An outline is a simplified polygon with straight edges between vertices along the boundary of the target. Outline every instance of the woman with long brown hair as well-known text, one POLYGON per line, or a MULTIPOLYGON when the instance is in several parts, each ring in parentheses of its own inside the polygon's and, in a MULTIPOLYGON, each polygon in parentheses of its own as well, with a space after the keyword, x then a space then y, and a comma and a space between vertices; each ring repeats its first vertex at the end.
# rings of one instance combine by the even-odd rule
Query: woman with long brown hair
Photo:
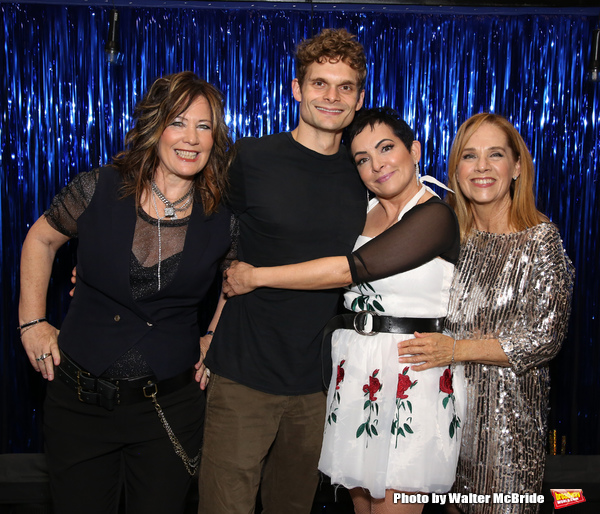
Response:
POLYGON ((186 494, 198 464, 202 435, 206 382, 197 309, 213 282, 219 263, 230 246, 230 213, 221 203, 226 190, 231 141, 224 121, 222 98, 219 90, 189 71, 158 78, 134 110, 135 125, 126 136, 126 149, 115 157, 111 165, 77 175, 54 199, 50 208, 31 228, 22 247, 19 333, 32 365, 48 382, 44 416, 44 435, 55 513, 116 513, 123 483, 128 512, 183 513, 186 494), (56 249, 73 237, 78 239, 77 288, 60 332, 46 321, 46 293, 56 249))

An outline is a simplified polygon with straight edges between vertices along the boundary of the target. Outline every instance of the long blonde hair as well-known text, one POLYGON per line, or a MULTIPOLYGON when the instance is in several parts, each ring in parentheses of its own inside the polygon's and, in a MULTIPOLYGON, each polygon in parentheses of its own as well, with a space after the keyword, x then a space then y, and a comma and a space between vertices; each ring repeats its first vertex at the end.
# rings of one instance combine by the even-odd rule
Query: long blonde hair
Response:
POLYGON ((537 210, 533 191, 534 179, 534 167, 531 155, 520 134, 510 122, 500 115, 488 113, 480 113, 471 117, 462 124, 455 137, 450 153, 448 168, 448 177, 449 187, 455 191, 456 195, 449 195, 448 201, 455 211, 460 225, 461 241, 465 240, 472 229, 474 224, 471 202, 462 193, 457 178, 457 169, 463 150, 471 137, 485 122, 501 130, 506 136, 509 148, 515 161, 520 161, 520 174, 517 180, 512 181, 510 187, 511 206, 509 213, 509 224, 513 230, 520 231, 550 220, 544 214, 537 210))

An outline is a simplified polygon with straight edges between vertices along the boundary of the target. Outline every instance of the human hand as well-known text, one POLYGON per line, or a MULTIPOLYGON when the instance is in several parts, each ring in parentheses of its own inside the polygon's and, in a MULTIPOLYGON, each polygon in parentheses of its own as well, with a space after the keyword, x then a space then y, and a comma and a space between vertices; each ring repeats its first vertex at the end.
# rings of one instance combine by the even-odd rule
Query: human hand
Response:
POLYGON ((424 333, 414 332, 415 338, 403 341, 398 344, 399 363, 420 363, 411 367, 412 370, 421 371, 435 367, 446 366, 450 364, 452 360, 454 345, 454 338, 438 333, 424 333))
POLYGON ((59 331, 47 322, 42 322, 24 330, 21 335, 21 340, 31 364, 36 371, 42 373, 43 378, 52 381, 55 375, 54 367, 60 365, 60 353, 57 341, 59 331))
POLYGON ((205 366, 204 362, 204 358, 207 352, 209 347, 212 340, 212 334, 208 334, 200 338, 200 358, 198 362, 194 366, 196 370, 195 375, 195 380, 200 384, 200 388, 203 390, 207 387, 210 377, 210 370, 205 366))
POLYGON ((210 371, 203 362, 203 355, 200 359, 195 365, 196 370, 194 379, 199 383, 201 390, 205 390, 208 385, 210 378, 210 371))
MULTIPOLYGON (((76 283, 77 267, 75 266, 72 270, 71 282, 75 285, 76 283)), ((74 287, 69 291, 69 294, 72 298, 74 295, 75 287, 74 287)))
POLYGON ((223 292, 229 297, 248 293, 252 291, 256 288, 252 281, 252 277, 255 267, 247 263, 234 260, 230 267, 226 270, 224 275, 223 292))

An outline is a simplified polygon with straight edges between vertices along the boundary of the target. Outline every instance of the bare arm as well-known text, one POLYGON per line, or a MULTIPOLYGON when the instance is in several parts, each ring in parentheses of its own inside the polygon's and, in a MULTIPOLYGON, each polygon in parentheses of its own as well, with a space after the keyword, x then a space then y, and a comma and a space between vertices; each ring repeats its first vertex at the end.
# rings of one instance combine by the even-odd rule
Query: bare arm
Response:
POLYGON ((338 288, 352 284, 352 279, 348 259, 342 256, 327 257, 290 265, 270 267, 260 267, 256 268, 246 263, 235 261, 226 272, 226 280, 223 291, 229 296, 247 293, 259 287, 264 287, 305 290, 314 290, 338 288))
MULTIPOLYGON (((21 257, 19 315, 19 325, 45 316, 47 291, 54 258, 57 251, 69 238, 51 227, 43 215, 29 230, 23 245, 21 257)), ((34 325, 23 330, 21 336, 22 343, 33 367, 36 371, 40 371, 45 379, 54 380, 54 366, 60 364, 60 358, 57 341, 58 330, 49 323, 45 322, 34 325), (36 360, 45 353, 51 354, 51 358, 36 360)))
POLYGON ((212 341, 213 335, 209 332, 214 332, 216 328, 227 299, 223 291, 220 295, 218 303, 216 307, 215 312, 207 330, 208 333, 200 338, 200 360, 195 364, 196 371, 195 376, 195 380, 200 383, 200 388, 205 389, 208 384, 210 374, 204 363, 204 359, 212 341))

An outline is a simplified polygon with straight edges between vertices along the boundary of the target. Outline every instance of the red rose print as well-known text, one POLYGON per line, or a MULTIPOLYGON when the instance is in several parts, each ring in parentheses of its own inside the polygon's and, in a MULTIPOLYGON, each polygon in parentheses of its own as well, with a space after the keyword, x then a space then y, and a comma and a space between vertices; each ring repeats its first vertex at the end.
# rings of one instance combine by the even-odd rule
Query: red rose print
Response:
POLYGON ((339 389, 339 384, 344 380, 345 372, 343 366, 345 362, 343 359, 337 367, 336 389, 336 390, 339 389))
POLYGON ((330 425, 337 422, 337 413, 341 399, 341 396, 339 391, 341 382, 344 380, 345 375, 345 371, 343 367, 345 363, 345 359, 342 359, 337 366, 336 387, 332 399, 331 403, 328 409, 327 423, 330 425))
POLYGON ((379 406, 375 394, 381 390, 383 386, 377 377, 380 370, 376 369, 369 377, 369 382, 363 386, 363 393, 369 398, 364 403, 363 409, 368 411, 368 416, 365 422, 360 424, 356 432, 356 438, 361 437, 364 433, 368 436, 366 440, 367 447, 368 445, 369 438, 376 437, 379 435, 377 428, 378 421, 377 417, 379 412, 379 406))
POLYGON ((452 379, 452 371, 448 368, 445 369, 443 374, 440 378, 440 383, 439 387, 441 392, 448 394, 453 394, 452 379))
POLYGON ((377 399, 375 395, 381 388, 382 386, 379 380, 376 376, 380 370, 378 369, 373 372, 373 374, 369 378, 369 384, 365 384, 363 387, 363 391, 365 394, 369 393, 369 401, 376 401, 377 399))
POLYGON ((412 383, 411 379, 406 375, 401 373, 398 375, 397 398, 405 400, 409 396, 404 393, 411 387, 412 383))
POLYGON ((449 425, 449 435, 451 439, 457 434, 457 432, 461 425, 461 421, 456 412, 454 392, 452 382, 452 372, 450 368, 446 368, 440 378, 440 384, 439 386, 440 392, 446 395, 442 400, 442 405, 445 410, 451 402, 453 413, 452 419, 449 425))
POLYGON ((396 411, 391 428, 391 432, 395 437, 395 448, 397 448, 400 435, 405 438, 414 433, 410 425, 412 422, 412 405, 408 397, 407 391, 417 385, 418 380, 412 380, 408 375, 409 368, 407 365, 398 375, 398 379, 396 401, 396 411), (403 413, 401 416, 401 409, 403 413))

